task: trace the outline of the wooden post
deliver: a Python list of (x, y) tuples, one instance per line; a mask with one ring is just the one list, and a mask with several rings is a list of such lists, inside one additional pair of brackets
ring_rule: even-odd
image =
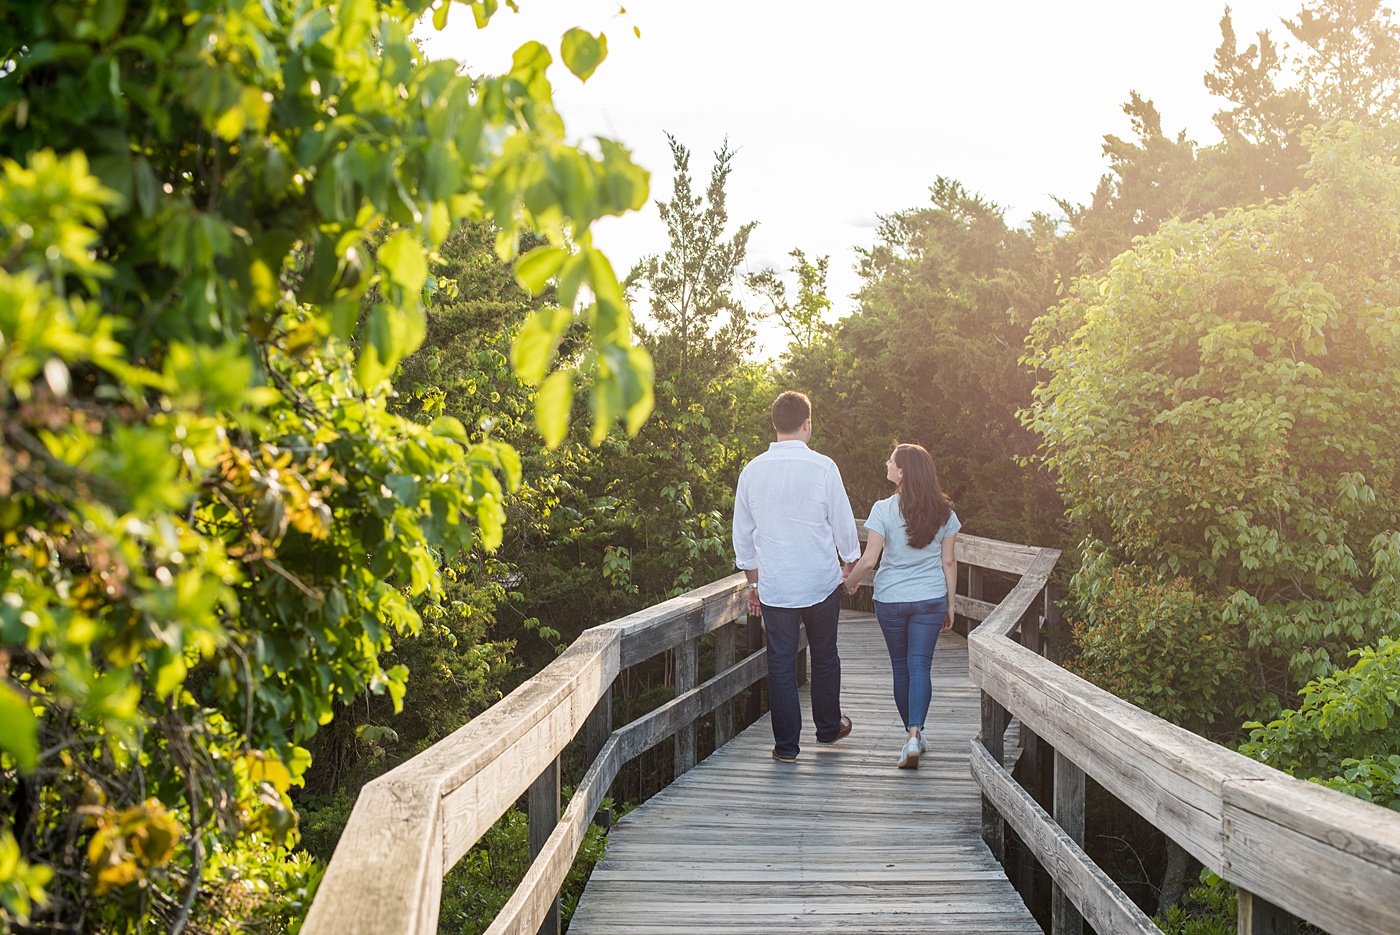
[[(981, 692), (981, 742), (995, 762), (1002, 763), (1004, 759), (1004, 734), (1008, 721), (1006, 710), (989, 693)], [(1004, 861), (1004, 820), (993, 802), (984, 794), (982, 798), (982, 837), (998, 862)]]
[[(983, 597), (983, 569), (979, 566), (968, 564), (967, 569), (967, 597), (981, 601)], [(965, 616), (967, 632), (974, 628), (979, 622)]]
[(1299, 924), (1299, 920), (1291, 914), (1280, 908), (1241, 888), (1238, 892), (1238, 935), (1297, 935)]
[(586, 761), (591, 765), (612, 733), (612, 687), (608, 686), (586, 721), (585, 731)]
[[(560, 817), (560, 764), (557, 756), (529, 788), (527, 795), (530, 855), (532, 862), (543, 849)], [(549, 910), (541, 924), (539, 931), (540, 935), (560, 935), (559, 897), (556, 892)]]
[[(1039, 801), (1041, 800), (1041, 743), (1037, 735), (1023, 723), (1019, 726), (1022, 751), (1016, 772), (1019, 784), (1026, 789)], [(1021, 644), (1037, 654), (1041, 653), (1040, 615), (1041, 607), (1033, 604), (1021, 620)]]
[[(585, 743), (586, 761), (590, 766), (595, 760), (612, 733), (612, 686), (608, 686), (587, 719), (585, 726)], [(606, 829), (610, 828), (613, 816), (610, 809), (600, 808), (594, 819), (595, 823)]]
[[(698, 639), (690, 639), (675, 647), (675, 691), (678, 696), (696, 687), (698, 683)], [(697, 755), (696, 724), (693, 720), (678, 730), (675, 736), (675, 752), (674, 756), (675, 776), (679, 777), (695, 765)]]
[[(1054, 787), (1053, 816), (1056, 822), (1069, 837), (1082, 847), (1085, 839), (1085, 779), (1083, 771), (1066, 756), (1056, 749), (1054, 760)], [(1052, 924), (1051, 935), (1083, 935), (1083, 918), (1061, 886), (1055, 885), (1052, 892)]]
[[(716, 640), (716, 651), (715, 674), (719, 675), (735, 663), (736, 645), (736, 622), (722, 624), (715, 632)], [(732, 700), (721, 703), (715, 712), (715, 744), (716, 750), (734, 737), (734, 709)]]
[[(764, 647), (764, 637), (760, 616), (749, 614), (746, 619), (746, 655), (752, 655)], [(762, 692), (767, 679), (757, 682), (749, 689), (746, 708), (745, 726), (749, 725), (758, 720), (762, 713)]]

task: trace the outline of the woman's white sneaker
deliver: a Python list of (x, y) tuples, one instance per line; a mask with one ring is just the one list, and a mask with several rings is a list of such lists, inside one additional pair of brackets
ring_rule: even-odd
[(910, 738), (902, 748), (897, 766), (901, 769), (917, 769), (922, 749), (922, 740), (918, 738)]

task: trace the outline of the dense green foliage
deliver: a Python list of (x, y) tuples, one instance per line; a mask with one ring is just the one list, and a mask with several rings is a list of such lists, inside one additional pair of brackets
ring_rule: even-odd
[[(1237, 628), (1220, 626), (1214, 604), (1193, 590), (1185, 578), (1135, 580), (1131, 569), (1088, 567), (1075, 579), (1074, 586), (1085, 594), (1081, 615), (1073, 623), (1073, 643), (1065, 666), (1093, 683), (1158, 716), (1201, 732), (1214, 731), (1232, 734), (1238, 723), (1232, 712), (1246, 699), (1246, 643)], [(1095, 552), (1101, 564), (1107, 556)]]
[(1242, 627), (1254, 652), (1254, 692), (1265, 700), (1333, 669), (1351, 648), (1400, 631), (1400, 605), (1388, 574), (1400, 559), (1400, 476), (1393, 443), (1400, 428), (1400, 286), (1386, 271), (1400, 244), (1400, 172), (1391, 135), (1352, 127), (1316, 141), (1309, 187), (1274, 205), (1189, 223), (1169, 223), (1116, 259), (1104, 278), (1084, 280), (1038, 329), (1070, 339), (1036, 347), (1031, 358), (1047, 373), (1028, 421), (1040, 435), (1075, 519), (1094, 537), (1078, 580), (1091, 601), (1105, 598), (1096, 570), (1123, 561), (1160, 576), (1186, 576), (1210, 603), (1221, 627)]
[(1034, 311), (1047, 305), (1054, 292), (1040, 294), (1041, 281), (1019, 281), (1007, 272), (1037, 264), (1034, 234), (1008, 228), (1001, 210), (949, 180), (939, 180), (932, 191), (934, 205), (882, 218), (877, 244), (864, 255), (860, 313), (840, 321), (832, 335), (793, 344), (786, 361), (784, 380), (812, 395), (819, 446), (837, 455), (857, 514), (890, 492), (883, 467), (895, 440), (921, 444), (933, 452), (944, 486), (957, 502), (961, 516), (976, 516), (978, 534), (1019, 541), (1044, 541), (1057, 513), (1053, 492), (1036, 471), (1019, 461), (1034, 450), (1033, 440), (1016, 422), (1016, 411), (1028, 401), (1032, 383), (1015, 358)]
[(1293, 775), (1312, 780), (1380, 805), (1400, 810), (1400, 639), (1384, 638), (1375, 646), (1354, 651), (1354, 664), (1331, 675), (1308, 683), (1301, 691), (1302, 703), (1296, 710), (1286, 710), (1267, 724), (1249, 722), (1250, 736), (1240, 751)]
[[(391, 412), (388, 375), (424, 337), (423, 303), (453, 287), (429, 273), (430, 252), (462, 221), (494, 223), (496, 253), (509, 259), (530, 227), (544, 238), (515, 268), (531, 289), (558, 273), (558, 300), (523, 322), (510, 356), (526, 380), (545, 383), (538, 418), (549, 434), (564, 423), (576, 372), (587, 384), (595, 439), (623, 415), (634, 431), (650, 410), (650, 358), (633, 344), (620, 285), (587, 233), (592, 220), (641, 205), (648, 180), (619, 145), (601, 141), (594, 156), (566, 143), (544, 71), (552, 56), (537, 42), (521, 47), (507, 76), (469, 79), (451, 62), (427, 62), (408, 36), (423, 4), (294, 1), (232, 6), (158, 1), (81, 6), (13, 2), (0, 9), (0, 372), (4, 372), (3, 535), (0, 704), (4, 706), (1, 846), (5, 916), (108, 930), (272, 925), (299, 912), (316, 877), (306, 859), (287, 855), (297, 827), (288, 792), (304, 778), (312, 737), (353, 699), (383, 696), (397, 710), (410, 672), (388, 652), (396, 638), (435, 628), (448, 646), (484, 605), (452, 598), (453, 557), (495, 548), (502, 539), (504, 493), (520, 484), (519, 456), (480, 425), (445, 417), (422, 423)], [(598, 40), (570, 33), (563, 58), (585, 77), (602, 54)], [(560, 336), (577, 320), (582, 327), (569, 368), (546, 377)], [(498, 650), (459, 643), (451, 664), (470, 670)], [(356, 742), (373, 746), (384, 734), (368, 721), (354, 726)], [(494, 603), (487, 564), (473, 572), (486, 605)], [(483, 24), (496, 4), (470, 4)], [(584, 284), (593, 302), (574, 311)]]

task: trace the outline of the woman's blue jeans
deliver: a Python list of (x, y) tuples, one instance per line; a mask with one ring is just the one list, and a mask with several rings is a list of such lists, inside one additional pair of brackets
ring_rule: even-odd
[(875, 612), (890, 655), (893, 673), (893, 692), (896, 705), (905, 728), (923, 727), (931, 701), (931, 661), (947, 612), (947, 597), (909, 602), (874, 602)]

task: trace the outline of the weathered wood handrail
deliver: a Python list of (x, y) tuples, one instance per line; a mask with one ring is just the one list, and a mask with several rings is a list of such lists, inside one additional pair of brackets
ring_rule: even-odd
[[(303, 926), (304, 935), (428, 935), (436, 931), (443, 876), (502, 814), (550, 768), (607, 694), (620, 670), (735, 622), (745, 611), (745, 577), (737, 574), (586, 632), (550, 665), (470, 723), (362, 789)], [(535, 933), (548, 913), (585, 831), (622, 764), (689, 725), (766, 675), (766, 654), (760, 650), (642, 718), (611, 733), (520, 886), (489, 931)]]
[[(1088, 776), (1241, 891), (1240, 932), (1254, 935), (1275, 931), (1283, 911), (1337, 935), (1389, 935), (1400, 931), (1400, 815), (1280, 772), (1162, 720), (1077, 677), (1011, 638), (1018, 627), (1038, 626), (1047, 601), (1046, 584), (1060, 553), (1051, 549), (1030, 549), (959, 535), (959, 560), (1020, 575), (1018, 583), (969, 636), (970, 672), (984, 694), (984, 732), (972, 745), (972, 770), (985, 794), (991, 828), (984, 830), (996, 850), (1002, 820), (1008, 821), (1056, 883), (1055, 934), (1079, 930), (1071, 905), (1100, 932), (1159, 932), (1149, 919), (1092, 863), (1082, 850), (1082, 773)], [(998, 756), (1007, 713), (1055, 749), (1057, 768), (1078, 785), (1078, 816), (1065, 828), (1060, 806), (1073, 803), (1073, 793), (1062, 798), (1057, 771), (1056, 816), (1052, 819), (1003, 769)]]
[[(959, 563), (969, 566), (968, 589), (956, 602), (959, 614), (983, 622), (969, 635), (970, 673), (983, 692), (983, 732), (972, 744), (971, 769), (984, 793), (984, 836), (999, 858), (1003, 822), (1008, 822), (1055, 882), (1054, 933), (1076, 932), (1081, 913), (1100, 931), (1156, 933), (1154, 925), (1083, 852), (1083, 774), (1087, 774), (1241, 891), (1241, 931), (1259, 935), (1282, 908), (1337, 935), (1400, 933), (1400, 815), (1293, 778), (1173, 726), (1068, 673), (1038, 653), (1040, 623), (1051, 611), (1046, 584), (1060, 553), (961, 534), (957, 539)], [(303, 927), (306, 935), (428, 934), (436, 930), (443, 876), (526, 790), (557, 806), (558, 757), (586, 723), (592, 763), (557, 825), (532, 830), (534, 859), (523, 881), (490, 928), (491, 935), (536, 933), (551, 911), (588, 825), (623, 764), (669, 737), (676, 736), (678, 772), (694, 763), (693, 724), (766, 675), (766, 654), (760, 649), (736, 664), (732, 625), (744, 611), (744, 576), (736, 575), (586, 632), (559, 658), (492, 708), (426, 751), (363, 788)], [(678, 647), (683, 665), (676, 698), (636, 721), (611, 731), (610, 688), (621, 669)], [(1012, 779), (1002, 762), (1002, 735), (1013, 713), (1036, 750), (1036, 736), (1053, 745), (1057, 767), (1055, 813), (1052, 818)], [(696, 639), (714, 630), (717, 634), (717, 674), (697, 686), (692, 664)], [(997, 605), (981, 600), (986, 569), (1019, 577)], [(716, 716), (717, 743), (732, 737), (732, 721)]]

